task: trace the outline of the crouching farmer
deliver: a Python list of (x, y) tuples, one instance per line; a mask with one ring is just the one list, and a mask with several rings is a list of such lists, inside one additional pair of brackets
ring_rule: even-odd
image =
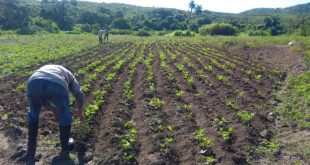
[(58, 65), (45, 65), (39, 69), (28, 79), (27, 84), (27, 95), (29, 102), (30, 109), (28, 112), (28, 133), (27, 160), (27, 164), (31, 165), (35, 163), (36, 144), (37, 140), (39, 117), (40, 111), (42, 106), (49, 104), (55, 107), (56, 110), (55, 115), (59, 122), (60, 136), (61, 147), (62, 149), (58, 159), (62, 160), (69, 159), (69, 138), (71, 129), (72, 117), (69, 104), (69, 90), (76, 99), (78, 108), (77, 113), (78, 117), (82, 120), (84, 119), (84, 95), (81, 90), (79, 83), (71, 72), (62, 66)]

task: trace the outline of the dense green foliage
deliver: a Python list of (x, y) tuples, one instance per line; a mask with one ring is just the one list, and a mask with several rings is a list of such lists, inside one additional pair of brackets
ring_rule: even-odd
[[(35, 0), (2, 0), (0, 3), (0, 28), (4, 30), (16, 30), (20, 34), (32, 34), (40, 32), (44, 32), (57, 33), (61, 30), (69, 31), (76, 30), (75, 27), (79, 25), (77, 32), (88, 32), (95, 33), (102, 27), (109, 26), (113, 28), (133, 31), (146, 30), (166, 31), (183, 30), (189, 30), (197, 32), (200, 27), (213, 23), (224, 23), (229, 24), (235, 27), (236, 32), (244, 33), (250, 35), (259, 35), (264, 36), (268, 35), (295, 34), (306, 36), (310, 35), (310, 17), (308, 13), (310, 13), (310, 3), (282, 9), (254, 9), (239, 14), (221, 13), (213, 12), (205, 10), (194, 1), (190, 1), (188, 5), (190, 12), (176, 9), (142, 7), (130, 5), (113, 3), (99, 3), (70, 0), (45, 0), (41, 1)], [(141, 34), (139, 33), (130, 33), (133, 34)]]
[(199, 27), (199, 33), (202, 35), (227, 35), (227, 36), (231, 35), (235, 35), (237, 31), (235, 27), (229, 24), (223, 23), (216, 23), (214, 24), (206, 25), (201, 27), (200, 29)]
[(25, 72), (29, 66), (34, 66), (39, 65), (43, 63), (50, 62), (66, 56), (72, 55), (73, 53), (81, 51), (83, 48), (91, 46), (97, 44), (96, 38), (89, 35), (80, 35), (58, 34), (57, 35), (51, 34), (46, 35), (33, 35), (29, 36), (13, 35), (6, 35), (0, 36), (0, 50), (1, 54), (0, 59), (0, 77), (14, 73)]

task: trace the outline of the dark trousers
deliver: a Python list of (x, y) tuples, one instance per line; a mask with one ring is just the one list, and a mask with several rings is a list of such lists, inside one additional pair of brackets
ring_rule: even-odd
[(35, 79), (28, 82), (27, 89), (27, 95), (29, 102), (30, 109), (28, 112), (28, 122), (31, 123), (37, 123), (39, 120), (39, 116), (41, 109), (42, 106), (47, 104), (51, 104), (55, 106), (57, 108), (59, 115), (58, 119), (61, 126), (67, 126), (71, 125), (72, 121), (72, 115), (70, 110), (69, 99), (68, 91), (62, 86), (56, 83), (47, 80), (41, 79)]

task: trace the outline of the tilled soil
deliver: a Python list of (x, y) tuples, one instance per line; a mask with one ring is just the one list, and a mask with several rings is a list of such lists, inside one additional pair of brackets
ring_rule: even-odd
[[(153, 164), (204, 164), (209, 155), (215, 158), (214, 164), (246, 164), (249, 155), (248, 150), (249, 145), (257, 145), (262, 139), (271, 138), (260, 134), (274, 125), (274, 120), (268, 116), (271, 107), (272, 93), (283, 79), (283, 75), (287, 69), (276, 64), (254, 59), (242, 59), (243, 51), (235, 50), (226, 54), (222, 51), (223, 57), (219, 56), (216, 52), (210, 52), (204, 51), (205, 45), (199, 44), (156, 42), (147, 43), (143, 46), (135, 43), (125, 43), (120, 42), (103, 48), (97, 48), (85, 51), (83, 55), (73, 58), (69, 57), (55, 62), (71, 69), (74, 73), (94, 61), (103, 59), (108, 60), (119, 55), (120, 51), (130, 47), (140, 46), (135, 53), (133, 60), (126, 61), (126, 65), (122, 67), (112, 85), (105, 103), (89, 124), (90, 134), (79, 134), (76, 130), (81, 129), (75, 122), (72, 134), (77, 143), (73, 153), (74, 160), (71, 164)], [(0, 97), (1, 130), (0, 139), (0, 164), (20, 164), (19, 160), (25, 153), (27, 137), (27, 122), (26, 118), (27, 102), (25, 91), (19, 91), (15, 88), (26, 79), (26, 75), (11, 75), (1, 80)], [(51, 112), (45, 110), (41, 115), (37, 153), (39, 157), (38, 164), (50, 164), (59, 151), (58, 125)], [(147, 69), (144, 61), (137, 64), (132, 87), (134, 94), (133, 102), (130, 106), (124, 103), (124, 89), (123, 84), (129, 75), (129, 65), (143, 52), (143, 61), (153, 53), (152, 66), (153, 80), (157, 91), (150, 93), (148, 89)], [(127, 160), (123, 154), (129, 152), (120, 145), (125, 132), (124, 122), (132, 120), (137, 131), (135, 145), (130, 151), (134, 157)], [(106, 83), (106, 76), (112, 69), (111, 65), (107, 70), (99, 75), (97, 80), (92, 83), (91, 92), (87, 93), (86, 104), (90, 104), (95, 98), (93, 92), (101, 89)], [(198, 143), (194, 138), (193, 133), (199, 129), (204, 129), (206, 137), (213, 142), (208, 155), (203, 154)], [(219, 135), (219, 130), (214, 118), (225, 118), (229, 126), (233, 128), (233, 133), (230, 140), (226, 141)], [(175, 78), (174, 82), (170, 81), (167, 74), (161, 66), (160, 52), (167, 56), (167, 65), (171, 70)], [(281, 46), (270, 46), (258, 50), (246, 51), (252, 53), (267, 53), (272, 54), (268, 58), (274, 58), (280, 54), (273, 52), (273, 48), (281, 50)], [(223, 65), (227, 61), (234, 63), (240, 61), (234, 70), (230, 72), (211, 63), (213, 58)], [(249, 123), (244, 124), (237, 115), (237, 111), (251, 112), (255, 115)], [(193, 79), (192, 85), (188, 84), (177, 67), (178, 64), (184, 64), (185, 68)], [(149, 109), (149, 101), (155, 97), (165, 101), (159, 109)], [(256, 80), (245, 73), (250, 70), (261, 75), (260, 79)], [(238, 109), (236, 110), (227, 105), (227, 99), (233, 100), (237, 105)], [(184, 113), (180, 107), (185, 104), (190, 106), (190, 113)], [(218, 75), (223, 75), (230, 80), (226, 84), (219, 80)], [(208, 75), (202, 80), (197, 73), (202, 70)], [(213, 72), (205, 70), (205, 66), (213, 64)], [(175, 93), (180, 90), (185, 92), (181, 97), (177, 97)], [(184, 56), (191, 60), (192, 66), (184, 62)], [(78, 78), (81, 84), (87, 80), (86, 76)], [(257, 68), (258, 64), (265, 67), (264, 71)], [(174, 139), (169, 143), (164, 143), (167, 138)], [(155, 126), (151, 123), (155, 120), (160, 123)], [(171, 53), (177, 55), (175, 59), (171, 57)], [(167, 126), (172, 126), (173, 130), (167, 130)], [(89, 74), (93, 73), (95, 69), (87, 71)], [(126, 56), (131, 52), (131, 48), (124, 55)], [(34, 66), (28, 70), (35, 70)], [(102, 61), (103, 66), (107, 61)]]

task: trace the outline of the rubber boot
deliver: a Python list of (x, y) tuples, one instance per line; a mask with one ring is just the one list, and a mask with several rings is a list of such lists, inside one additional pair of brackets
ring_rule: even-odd
[(70, 149), (69, 142), (69, 138), (71, 129), (71, 125), (67, 126), (60, 126), (60, 139), (62, 151), (61, 149), (60, 157), (59, 158), (64, 160), (69, 159), (70, 159), (69, 154)]
[(27, 153), (27, 160), (26, 165), (34, 165), (35, 163), (36, 144), (37, 140), (38, 128), (38, 122), (34, 123), (28, 123), (28, 136)]

